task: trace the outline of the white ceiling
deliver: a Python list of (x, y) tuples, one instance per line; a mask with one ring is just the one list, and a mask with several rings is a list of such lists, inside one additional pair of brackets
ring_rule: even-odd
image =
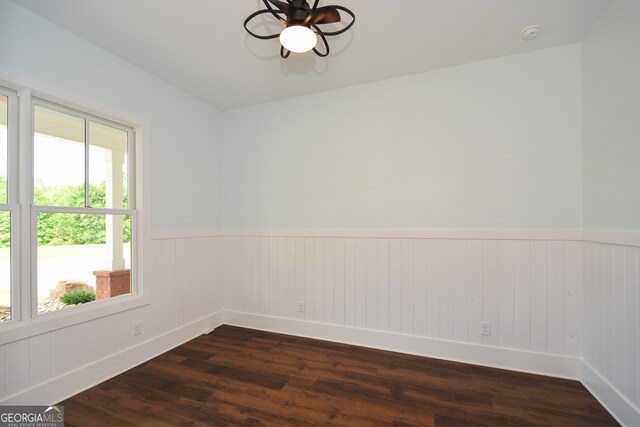
[[(249, 37), (241, 26), (246, 16), (264, 6), (260, 0), (12, 0), (28, 9), (218, 108), (225, 110), (416, 73), (443, 67), (579, 41), (608, 5), (609, 0), (322, 0), (319, 5), (342, 4), (356, 13), (356, 23), (348, 33), (328, 39), (332, 52), (328, 58), (320, 58), (311, 53), (293, 55), (287, 60), (280, 59), (278, 40), (262, 41)], [(536, 41), (524, 42), (521, 36), (522, 28), (537, 23), (544, 28)]]

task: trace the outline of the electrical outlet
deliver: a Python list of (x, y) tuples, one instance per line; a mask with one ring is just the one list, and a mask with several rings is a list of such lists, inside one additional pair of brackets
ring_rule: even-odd
[(300, 312), (305, 312), (305, 302), (303, 301), (299, 301), (297, 304), (297, 311)]
[(491, 323), (489, 322), (481, 322), (481, 335), (488, 336), (492, 335), (491, 334)]
[(142, 321), (141, 321), (134, 323), (133, 328), (134, 326), (134, 330), (133, 332), (134, 336), (140, 335), (142, 332)]

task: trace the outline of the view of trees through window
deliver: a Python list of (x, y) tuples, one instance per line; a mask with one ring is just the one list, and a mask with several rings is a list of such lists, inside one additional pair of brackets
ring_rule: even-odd
[[(87, 218), (82, 222), (73, 222), (65, 214), (51, 213), (42, 214), (42, 218), (38, 225), (38, 245), (68, 245), (105, 244), (105, 233), (106, 223), (104, 215), (91, 218)], [(76, 186), (47, 186), (40, 182), (35, 184), (34, 193), (34, 202), (38, 205), (51, 205), (52, 200), (63, 200), (66, 206), (76, 206), (84, 201), (84, 185)], [(10, 248), (10, 215), (0, 215), (0, 248)], [(91, 205), (102, 203), (103, 207), (105, 202), (105, 191), (106, 183), (102, 182), (99, 186), (91, 186)], [(127, 216), (124, 225), (124, 243), (130, 243), (131, 226), (130, 217)], [(0, 188), (6, 188), (6, 178), (0, 174)], [(0, 193), (0, 204), (6, 203), (6, 192)]]

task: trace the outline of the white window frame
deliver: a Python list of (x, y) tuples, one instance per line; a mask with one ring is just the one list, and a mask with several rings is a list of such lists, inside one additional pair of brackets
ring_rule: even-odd
[(18, 99), (17, 92), (7, 87), (0, 86), (0, 95), (6, 96), (8, 100), (7, 137), (7, 204), (0, 206), (0, 211), (9, 212), (11, 217), (11, 222), (10, 237), (11, 241), (10, 252), (10, 289), (11, 319), (0, 324), (0, 326), (16, 324), (21, 318), (20, 253), (20, 206), (18, 202), (18, 161)]
[[(38, 247), (37, 238), (37, 218), (39, 213), (92, 214), (115, 215), (129, 215), (131, 219), (131, 290), (129, 295), (137, 295), (137, 282), (135, 272), (137, 268), (137, 238), (135, 231), (137, 227), (137, 217), (135, 193), (135, 130), (131, 127), (78, 110), (32, 96), (31, 103), (31, 120), (30, 145), (31, 151), (30, 166), (31, 176), (33, 176), (34, 167), (35, 123), (34, 115), (36, 107), (41, 107), (85, 120), (85, 166), (84, 170), (85, 188), (85, 207), (43, 206), (34, 204), (34, 189), (33, 178), (30, 187), (29, 202), (31, 207), (30, 230), (31, 240), (30, 244), (31, 264), (31, 294), (37, 296), (37, 251)], [(87, 207), (89, 196), (89, 155), (90, 141), (89, 122), (100, 124), (121, 130), (127, 133), (128, 139), (128, 159), (127, 163), (128, 171), (127, 190), (128, 200), (126, 209), (103, 208), (95, 208)], [(37, 298), (33, 296), (30, 300), (31, 306), (31, 318), (37, 318), (43, 316), (52, 316), (62, 312), (56, 311), (40, 314), (38, 312)], [(75, 310), (90, 307), (87, 305), (80, 305), (66, 310)], [(104, 303), (104, 300), (91, 302), (91, 305)], [(123, 295), (111, 298), (122, 298), (127, 295)]]
[[(147, 182), (148, 132), (148, 122), (144, 119), (126, 114), (103, 105), (94, 107), (84, 97), (81, 102), (67, 101), (76, 98), (74, 94), (65, 93), (58, 97), (51, 96), (43, 92), (33, 91), (29, 88), (16, 86), (0, 80), (0, 93), (11, 92), (18, 102), (13, 102), (15, 110), (12, 137), (13, 153), (8, 162), (8, 170), (16, 176), (8, 184), (14, 188), (9, 193), (15, 195), (16, 204), (10, 208), (15, 210), (17, 219), (14, 227), (12, 214), (12, 317), (10, 321), (0, 323), (0, 345), (103, 317), (151, 304), (150, 288), (143, 291), (143, 281), (145, 265), (143, 253), (144, 247), (148, 246), (149, 226), (148, 210), (143, 212), (142, 208), (149, 205), (147, 192), (142, 193), (142, 184)], [(37, 241), (36, 223), (37, 213), (42, 211), (66, 213), (90, 213), (131, 215), (131, 293), (77, 306), (73, 308), (37, 315), (36, 255)], [(33, 201), (34, 186), (33, 179), (34, 110), (36, 104), (62, 111), (71, 111), (73, 115), (99, 123), (129, 131), (128, 162), (128, 200), (127, 209), (46, 207), (41, 206), (35, 207)]]

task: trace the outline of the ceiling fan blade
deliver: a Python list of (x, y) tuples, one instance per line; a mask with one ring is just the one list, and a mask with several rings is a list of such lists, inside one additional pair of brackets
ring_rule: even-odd
[(311, 21), (314, 24), (328, 24), (333, 23), (340, 22), (341, 18), (339, 11), (335, 7), (331, 6), (326, 6), (317, 9), (312, 18)]
[(291, 10), (292, 6), (288, 3), (278, 0), (266, 0), (286, 15), (288, 15)]

